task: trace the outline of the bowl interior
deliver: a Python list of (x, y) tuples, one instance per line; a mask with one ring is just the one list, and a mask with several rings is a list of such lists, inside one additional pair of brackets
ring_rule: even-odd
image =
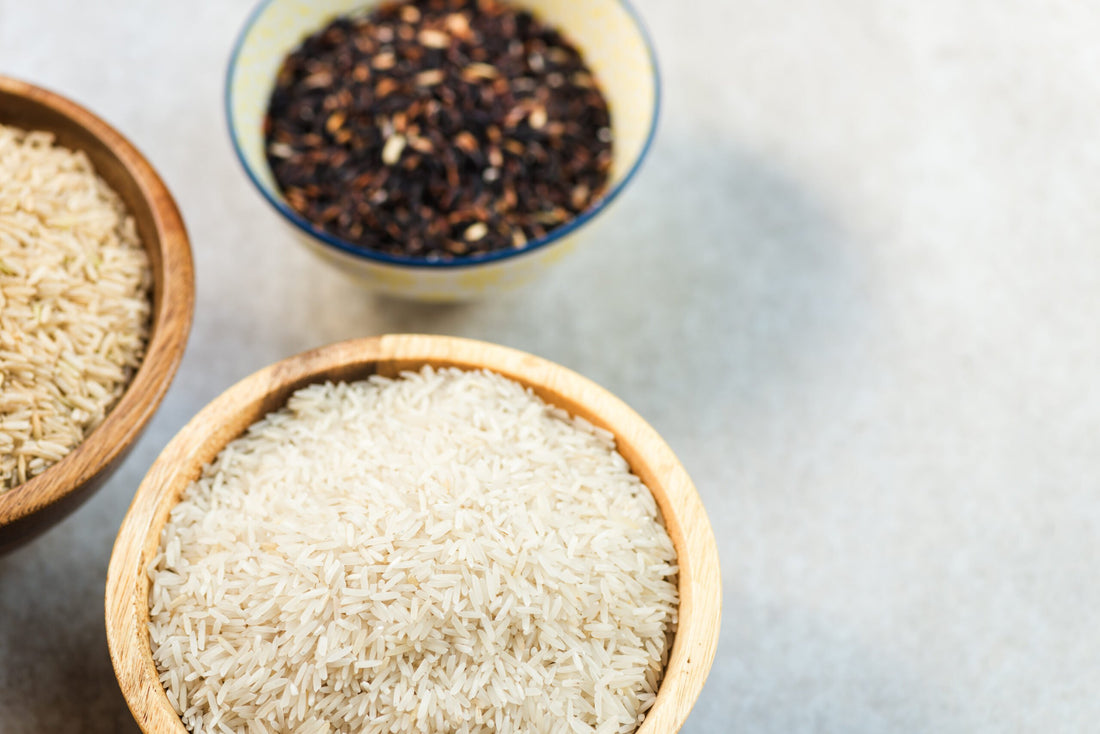
[(184, 489), (227, 443), (268, 412), (282, 406), (293, 391), (315, 381), (361, 379), (373, 374), (394, 375), (429, 364), (469, 369), (488, 368), (532, 388), (541, 398), (612, 432), (632, 469), (652, 489), (677, 552), (679, 568), (679, 627), (657, 700), (639, 731), (643, 734), (676, 731), (686, 718), (701, 689), (716, 649), (721, 597), (717, 549), (709, 521), (689, 477), (667, 445), (636, 413), (597, 385), (557, 365), (515, 350), (470, 340), (435, 336), (397, 335), (342, 342), (284, 360), (241, 381), (202, 410), (167, 446), (140, 486), (118, 536), (108, 572), (106, 617), (110, 650), (115, 671), (132, 712), (147, 734), (185, 731), (161, 687), (151, 654), (148, 630), (149, 581), (145, 570), (157, 552), (161, 529)]
[(0, 124), (53, 132), (58, 144), (87, 153), (97, 173), (121, 196), (134, 220), (149, 257), (153, 274), (153, 312), (145, 358), (121, 398), (104, 420), (81, 444), (55, 465), (16, 488), (0, 494), (0, 554), (11, 549), (64, 517), (92, 493), (117, 466), (154, 412), (169, 385), (182, 356), (190, 326), (193, 298), (193, 274), (189, 243), (180, 215), (166, 187), (142, 155), (113, 128), (79, 105), (50, 92), (17, 80), (0, 77)]
[[(635, 14), (622, 0), (517, 0), (520, 4), (563, 31), (579, 47), (608, 99), (614, 133), (612, 167), (605, 200), (609, 200), (635, 170), (652, 136), (656, 121), (658, 92), (656, 67), (650, 44)], [(228, 73), (226, 99), (229, 129), (238, 153), (250, 177), (273, 205), (294, 222), (304, 221), (285, 204), (266, 161), (262, 131), (263, 121), (278, 69), (286, 55), (304, 39), (339, 14), (373, 8), (380, 0), (266, 0), (257, 8), (241, 34)]]

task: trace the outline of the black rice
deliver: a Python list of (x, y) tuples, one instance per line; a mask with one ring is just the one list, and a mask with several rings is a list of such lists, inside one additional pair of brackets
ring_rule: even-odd
[(359, 246), (388, 254), (434, 260), (473, 256), (520, 247), (562, 225), (592, 205), (606, 189), (611, 161), (611, 131), (608, 105), (578, 50), (557, 31), (523, 10), (492, 0), (419, 0), (381, 6), (365, 15), (339, 17), (308, 38), (282, 64), (270, 102), (264, 130), (268, 163), (287, 203), (315, 227)]

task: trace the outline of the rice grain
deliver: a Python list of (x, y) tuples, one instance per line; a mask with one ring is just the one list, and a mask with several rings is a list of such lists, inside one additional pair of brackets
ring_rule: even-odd
[(141, 362), (147, 339), (150, 310), (151, 274), (147, 255), (139, 241), (135, 225), (117, 194), (96, 174), (86, 155), (54, 144), (52, 134), (0, 125), (0, 418), (0, 492), (21, 484), (63, 458), (95, 428), (118, 399)]
[(654, 700), (677, 621), (676, 557), (652, 495), (615, 449), (612, 435), (545, 403), (515, 382), (489, 372), (426, 368), (399, 378), (309, 385), (225, 447), (173, 509), (149, 571), (151, 647), (167, 695), (189, 731), (425, 733), (586, 732), (625, 734), (636, 729)]

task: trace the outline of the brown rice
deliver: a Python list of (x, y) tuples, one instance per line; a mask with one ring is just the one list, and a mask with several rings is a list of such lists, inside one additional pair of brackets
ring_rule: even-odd
[(95, 173), (86, 155), (54, 144), (52, 135), (0, 125), (0, 492), (20, 484), (64, 457), (98, 425), (120, 396), (140, 362), (148, 333), (151, 276), (147, 256), (139, 241), (135, 225), (117, 194)]

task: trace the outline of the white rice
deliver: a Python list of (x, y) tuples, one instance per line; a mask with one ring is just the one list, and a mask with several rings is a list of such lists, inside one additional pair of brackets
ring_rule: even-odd
[(121, 395), (140, 362), (148, 333), (151, 277), (147, 255), (120, 198), (95, 173), (86, 155), (53, 144), (53, 135), (0, 125), (0, 492), (25, 482), (68, 454), (99, 423)]
[(448, 732), (632, 732), (655, 698), (677, 619), (676, 555), (651, 494), (617, 453), (611, 435), (544, 403), (521, 386), (494, 373), (427, 369), (398, 378), (308, 386), (228, 445), (185, 492), (164, 529), (158, 554), (149, 568), (152, 651), (167, 695), (191, 732)]

